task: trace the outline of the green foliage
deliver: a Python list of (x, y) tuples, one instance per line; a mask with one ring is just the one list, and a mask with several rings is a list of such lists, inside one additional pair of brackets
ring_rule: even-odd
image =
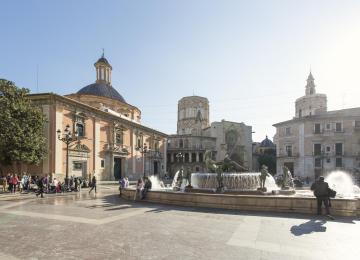
[(43, 134), (43, 128), (46, 121), (41, 110), (33, 106), (27, 96), (30, 90), (23, 88), (17, 88), (13, 82), (2, 79), (0, 79), (0, 162), (3, 164), (22, 163), (37, 164), (44, 158), (46, 152), (45, 147), (45, 138)]
[(276, 155), (271, 154), (267, 153), (263, 153), (265, 154), (260, 155), (258, 159), (258, 162), (260, 166), (262, 165), (266, 165), (268, 167), (268, 171), (273, 175), (276, 174)]

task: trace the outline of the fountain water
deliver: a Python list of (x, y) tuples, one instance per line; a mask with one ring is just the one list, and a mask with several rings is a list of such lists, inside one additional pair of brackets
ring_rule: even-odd
[(328, 182), (330, 188), (335, 190), (337, 193), (337, 197), (351, 197), (360, 196), (360, 188), (353, 183), (351, 176), (347, 173), (343, 171), (334, 171), (329, 174), (325, 179), (326, 182)]
[[(227, 191), (240, 191), (257, 190), (260, 186), (260, 173), (223, 173), (223, 185)], [(191, 178), (191, 182), (194, 187), (200, 189), (216, 189), (218, 185), (217, 177), (217, 173), (192, 173)], [(265, 185), (269, 191), (275, 190), (279, 190), (279, 188), (276, 184), (274, 178), (271, 176), (266, 178)]]

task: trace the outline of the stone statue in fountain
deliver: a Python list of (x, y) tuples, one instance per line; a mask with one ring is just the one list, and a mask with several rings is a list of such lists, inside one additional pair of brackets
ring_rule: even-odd
[(282, 167), (283, 171), (283, 174), (282, 189), (287, 190), (291, 188), (294, 188), (294, 185), (293, 180), (291, 174), (291, 173), (287, 167), (285, 166)]
[(209, 172), (215, 173), (217, 174), (217, 178), (218, 186), (216, 190), (216, 192), (223, 192), (224, 188), (223, 181), (223, 169), (224, 163), (222, 162), (217, 162), (212, 159), (212, 152), (208, 150), (207, 150), (204, 155), (205, 160), (205, 164)]
[(186, 169), (185, 177), (187, 180), (187, 187), (186, 185), (185, 189), (189, 189), (193, 188), (191, 184), (191, 169), (192, 168), (188, 167)]
[(260, 178), (260, 188), (257, 190), (260, 190), (266, 192), (267, 190), (265, 186), (265, 182), (267, 177), (269, 176), (270, 178), (270, 174), (268, 172), (268, 167), (266, 165), (262, 165)]

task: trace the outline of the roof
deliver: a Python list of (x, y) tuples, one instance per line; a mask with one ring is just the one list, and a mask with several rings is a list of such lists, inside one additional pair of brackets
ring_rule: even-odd
[(113, 99), (117, 100), (121, 102), (126, 103), (125, 99), (119, 94), (117, 90), (116, 90), (110, 85), (103, 83), (94, 83), (84, 87), (77, 92), (77, 94), (83, 94), (99, 96), (107, 97)]
[(272, 125), (275, 127), (283, 125), (300, 121), (314, 121), (324, 119), (330, 119), (336, 117), (359, 117), (360, 115), (360, 107), (355, 107), (357, 108), (350, 108), (338, 110), (329, 111), (309, 116), (305, 116), (300, 118), (294, 118), (290, 120), (283, 121)]
[(106, 64), (110, 66), (111, 66), (107, 59), (103, 56), (102, 57), (98, 59), (98, 61), (94, 64), (101, 62)]
[(269, 139), (268, 140), (268, 136), (266, 136), (266, 138), (260, 143), (260, 147), (275, 147), (274, 143)]

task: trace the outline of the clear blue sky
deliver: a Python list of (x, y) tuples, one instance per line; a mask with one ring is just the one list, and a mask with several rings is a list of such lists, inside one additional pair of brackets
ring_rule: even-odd
[[(328, 94), (328, 106), (329, 110), (360, 106), (360, 1), (269, 1), (184, 0), (160, 1), (119, 1), (30, 1), (0, 0), (0, 77), (14, 81), (17, 85), (29, 88), (33, 92), (54, 92), (60, 94), (74, 93), (84, 86), (95, 81), (94, 63), (100, 56), (104, 47), (106, 56), (113, 67), (113, 85), (123, 96), (127, 102), (141, 109), (144, 124), (169, 134), (176, 132), (177, 102), (182, 97), (194, 94), (207, 97), (210, 102), (210, 121), (229, 120), (253, 125), (253, 141), (261, 141), (267, 133), (271, 139), (276, 131), (271, 124), (290, 119), (294, 116), (294, 100), (304, 94), (305, 81), (311, 67), (317, 87), (317, 92)], [(39, 84), (36, 88), (36, 70), (39, 66)]]

